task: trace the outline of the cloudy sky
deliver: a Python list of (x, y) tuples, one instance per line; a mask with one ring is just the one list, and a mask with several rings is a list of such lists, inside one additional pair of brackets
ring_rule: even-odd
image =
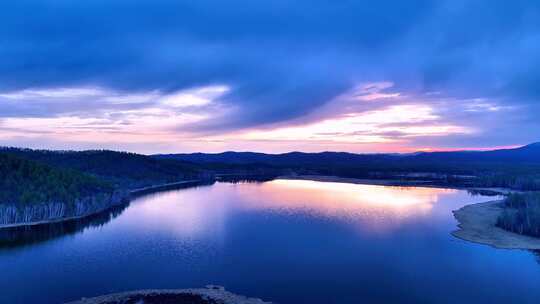
[(515, 146), (540, 140), (540, 0), (406, 0), (351, 1), (315, 0), (230, 0), (226, 1), (120, 0), (73, 1), (69, 0), (19, 0), (0, 3), (0, 145), (62, 149), (86, 149), (103, 148), (147, 153), (240, 150), (271, 152), (300, 151), (408, 152), (417, 150), (474, 149)]

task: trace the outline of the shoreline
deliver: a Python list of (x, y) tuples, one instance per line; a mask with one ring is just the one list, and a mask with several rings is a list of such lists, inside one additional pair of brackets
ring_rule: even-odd
[(468, 205), (452, 212), (455, 218), (458, 222), (458, 229), (450, 233), (455, 237), (467, 241), (479, 244), (487, 245), (499, 249), (511, 249), (540, 250), (540, 238), (536, 238), (529, 236), (517, 234), (503, 229), (496, 226), (496, 222), (503, 209), (501, 200), (498, 200)]
[(185, 187), (193, 187), (204, 184), (205, 180), (187, 180), (172, 183), (162, 184), (129, 190), (128, 189), (127, 194), (122, 197), (118, 203), (112, 203), (105, 208), (86, 214), (75, 216), (63, 217), (55, 219), (18, 223), (0, 225), (0, 229), (5, 229), (23, 227), (28, 227), (66, 222), (78, 220), (97, 215), (108, 211), (115, 207), (128, 205), (131, 201), (137, 197), (162, 191), (170, 190)]
[[(453, 212), (454, 217), (458, 222), (457, 227), (460, 228), (450, 233), (451, 235), (459, 239), (470, 242), (490, 246), (499, 249), (509, 249), (540, 250), (540, 238), (517, 234), (495, 226), (497, 219), (503, 210), (501, 206), (502, 200), (496, 200), (480, 203), (467, 205)], [(418, 187), (441, 188), (462, 190), (485, 191), (497, 195), (506, 195), (512, 192), (519, 192), (510, 189), (500, 188), (483, 188), (442, 186), (418, 183), (415, 181), (405, 182), (397, 180), (381, 180), (363, 179), (345, 178), (330, 176), (283, 176), (278, 178), (284, 179), (297, 180), (307, 180), (327, 182), (347, 183), (369, 185)]]
[[(67, 222), (83, 219), (103, 213), (108, 211), (115, 207), (128, 205), (135, 198), (149, 194), (186, 187), (187, 188), (205, 184), (209, 182), (216, 182), (220, 179), (210, 180), (205, 180), (199, 179), (197, 180), (188, 180), (170, 183), (156, 185), (128, 190), (126, 195), (120, 199), (120, 203), (111, 203), (108, 207), (86, 214), (75, 216), (64, 217), (55, 219), (18, 223), (0, 225), (0, 229), (5, 229), (25, 227), (29, 227)], [(336, 182), (356, 184), (387, 186), (422, 186), (417, 183), (412, 184), (397, 180), (382, 180), (366, 179), (344, 178), (333, 176), (311, 175), (300, 175), (296, 176), (279, 176), (273, 179), (284, 179), (307, 180), (326, 182)]]
[[(503, 209), (499, 206), (501, 201), (490, 201), (482, 203), (469, 205), (453, 211), (459, 229), (450, 233), (455, 237), (470, 242), (487, 245), (501, 249), (530, 249), (535, 250), (540, 249), (540, 238), (536, 238), (517, 234), (495, 226), (496, 220)], [(503, 188), (486, 188), (462, 187), (447, 185), (438, 185), (431, 181), (415, 181), (397, 180), (344, 178), (343, 177), (318, 175), (288, 175), (275, 177), (275, 179), (288, 180), (307, 180), (321, 182), (327, 182), (382, 186), (403, 187), (415, 187), (438, 188), (477, 191), (485, 191), (493, 195), (506, 195), (514, 190)], [(168, 190), (193, 187), (206, 184), (211, 181), (199, 180), (187, 180), (173, 183), (163, 184), (130, 190), (125, 198), (125, 202), (111, 205), (107, 208), (84, 215), (24, 223), (0, 225), (0, 229), (22, 227), (27, 227), (65, 222), (82, 219), (102, 213), (118, 206), (128, 205), (135, 197)]]
[(169, 289), (139, 290), (99, 296), (91, 298), (82, 298), (81, 300), (65, 303), (68, 304), (111, 304), (134, 303), (146, 303), (146, 301), (151, 301), (148, 303), (160, 303), (157, 301), (162, 301), (167, 303), (190, 304), (209, 304), (213, 303), (232, 304), (271, 304), (271, 302), (266, 302), (257, 298), (250, 298), (232, 293), (219, 286), (208, 285), (204, 288), (180, 289)]

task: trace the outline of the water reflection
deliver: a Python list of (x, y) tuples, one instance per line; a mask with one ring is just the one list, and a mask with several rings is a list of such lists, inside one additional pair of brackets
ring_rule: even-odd
[(105, 212), (94, 215), (88, 217), (61, 222), (29, 226), (16, 227), (0, 229), (0, 248), (18, 247), (24, 245), (29, 245), (46, 241), (68, 235), (73, 235), (82, 232), (88, 228), (97, 227), (101, 227), (120, 215), (128, 206), (127, 204), (120, 206), (114, 207)]
[[(143, 227), (148, 231), (166, 231), (179, 237), (198, 238), (205, 234), (223, 234), (225, 223), (230, 212), (272, 211), (287, 216), (293, 213), (302, 213), (314, 217), (323, 217), (352, 222), (361, 225), (363, 229), (381, 232), (390, 232), (413, 218), (429, 216), (435, 204), (440, 201), (442, 196), (456, 194), (457, 190), (446, 189), (364, 185), (341, 183), (278, 179), (264, 182), (238, 183), (234, 180), (211, 187), (202, 197), (194, 188), (181, 191), (169, 191), (145, 195), (136, 199), (133, 203), (136, 207), (121, 206), (91, 217), (64, 222), (34, 226), (0, 229), (0, 247), (12, 247), (42, 242), (66, 235), (71, 235), (83, 232), (88, 228), (103, 226), (126, 211), (125, 220), (120, 219), (118, 225)], [(229, 198), (223, 199), (221, 187), (229, 187), (233, 189)], [(203, 188), (209, 185), (198, 185)]]
[[(522, 251), (500, 250), (455, 239), (449, 233), (457, 227), (451, 211), (466, 205), (493, 199), (482, 196), (472, 196), (465, 191), (429, 188), (371, 186), (301, 181), (275, 180), (262, 183), (217, 183), (212, 186), (164, 192), (137, 198), (120, 214), (91, 223), (42, 230), (41, 236), (32, 235), (24, 237), (25, 231), (6, 237), (12, 241), (20, 239), (41, 241), (52, 238), (56, 240), (37, 245), (0, 251), (0, 286), (9, 286), (0, 292), (0, 303), (62, 303), (79, 298), (137, 289), (198, 287), (211, 283), (225, 286), (230, 290), (281, 303), (459, 303), (537, 303), (540, 297), (538, 265), (530, 253)], [(68, 237), (58, 238), (64, 233), (73, 234)]]
[[(268, 212), (289, 216), (296, 213), (312, 217), (323, 218), (346, 222), (364, 230), (380, 233), (389, 233), (414, 220), (430, 218), (435, 221), (437, 216), (447, 219), (451, 217), (451, 207), (443, 208), (434, 208), (435, 204), (440, 204), (446, 196), (454, 201), (461, 195), (465, 201), (468, 196), (458, 190), (437, 188), (382, 186), (300, 180), (276, 179), (278, 180), (239, 183), (235, 180), (225, 183), (221, 182), (212, 187), (201, 185), (197, 187), (208, 187), (203, 196), (194, 188), (178, 191), (168, 191), (145, 195), (134, 200), (132, 209), (125, 206), (115, 208), (107, 212), (86, 218), (65, 222), (27, 227), (0, 229), (0, 247), (11, 247), (41, 242), (67, 235), (74, 235), (92, 227), (101, 227), (124, 213), (117, 225), (131, 229), (142, 228), (149, 232), (173, 233), (176, 238), (199, 238), (205, 235), (223, 236), (228, 217), (233, 213)], [(230, 188), (228, 197), (223, 197), (223, 187)]]
[(244, 199), (240, 200), (244, 209), (273, 210), (277, 212), (291, 213), (298, 212), (308, 213), (313, 216), (346, 219), (353, 221), (360, 221), (362, 225), (379, 231), (390, 230), (399, 226), (407, 220), (427, 216), (432, 212), (434, 204), (440, 201), (443, 196), (455, 195), (458, 190), (435, 188), (401, 187), (391, 186), (379, 186), (303, 180), (287, 180), (283, 179), (261, 184), (257, 187), (238, 187), (237, 190)]
[(180, 191), (173, 191), (157, 193), (139, 198), (133, 201), (133, 207), (126, 211), (125, 216), (120, 219), (117, 224), (126, 228), (143, 229), (147, 232), (158, 233), (172, 234), (177, 238), (199, 238), (206, 234), (220, 233), (223, 229), (227, 210), (228, 202), (221, 197), (213, 195), (213, 191), (209, 188), (208, 195), (203, 196), (199, 195), (198, 189), (208, 187), (206, 186), (200, 186), (200, 187), (187, 189)]
[[(122, 214), (130, 205), (130, 203), (111, 208), (103, 212), (83, 218), (66, 221), (47, 224), (7, 228), (0, 229), (0, 248), (6, 248), (23, 246), (42, 242), (68, 235), (72, 235), (84, 232), (87, 228), (94, 228), (101, 227), (105, 225)], [(177, 190), (187, 188), (196, 188), (211, 185), (215, 182), (205, 181), (195, 184), (191, 183), (183, 184), (173, 184), (160, 188), (165, 192), (157, 192), (151, 193), (152, 189), (147, 192), (142, 191), (136, 194), (132, 194), (131, 198), (136, 201), (141, 200), (144, 202), (152, 201), (155, 197), (158, 201), (165, 202), (171, 199), (166, 196), (177, 192), (168, 190)], [(181, 217), (190, 218), (190, 215), (183, 212), (156, 214), (152, 214), (152, 210), (158, 210), (150, 205), (143, 205), (143, 207), (135, 209), (135, 212), (142, 212), (146, 213), (145, 218), (149, 216), (154, 216), (158, 220), (168, 215), (173, 215), (181, 221)], [(154, 204), (160, 209), (161, 203)]]

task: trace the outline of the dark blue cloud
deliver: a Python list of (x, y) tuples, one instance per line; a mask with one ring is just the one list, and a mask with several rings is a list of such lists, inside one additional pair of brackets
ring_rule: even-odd
[(361, 82), (388, 80), (395, 83), (395, 90), (420, 94), (435, 91), (457, 98), (490, 97), (502, 103), (538, 109), (540, 70), (540, 1), (507, 0), (383, 1), (280, 0), (266, 1), (241, 0), (223, 1), (200, 0), (196, 1), (151, 0), (146, 1), (108, 0), (84, 1), (56, 0), (22, 0), (2, 3), (0, 9), (0, 92), (32, 88), (83, 86), (97, 86), (130, 93), (156, 90), (167, 92), (203, 85), (226, 84), (233, 90), (221, 99), (222, 103), (239, 109), (236, 114), (199, 127), (205, 129), (233, 129), (283, 121), (303, 116)]

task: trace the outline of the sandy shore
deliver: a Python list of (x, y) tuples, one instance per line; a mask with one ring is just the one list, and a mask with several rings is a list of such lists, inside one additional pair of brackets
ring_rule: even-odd
[(459, 230), (452, 232), (454, 236), (461, 239), (502, 249), (521, 249), (536, 250), (540, 249), (540, 239), (517, 234), (502, 229), (495, 226), (498, 217), (503, 210), (502, 201), (492, 201), (483, 203), (469, 205), (453, 212), (455, 217), (459, 223)]
[[(503, 210), (501, 205), (502, 201), (491, 201), (489, 202), (469, 205), (453, 212), (455, 217), (458, 221), (459, 230), (452, 232), (452, 236), (468, 241), (503, 249), (519, 249), (540, 250), (540, 239), (510, 232), (495, 226), (498, 217)], [(307, 175), (301, 176), (288, 176), (278, 177), (281, 179), (304, 180), (309, 180), (325, 182), (333, 182), (359, 184), (389, 186), (412, 186), (419, 187), (456, 188), (423, 183), (417, 181), (383, 180), (345, 178), (330, 176)], [(468, 190), (487, 191), (493, 194), (503, 195), (515, 191), (503, 188), (464, 188)]]
[(260, 299), (254, 298), (249, 298), (226, 291), (223, 287), (210, 285), (205, 288), (193, 289), (180, 289), (158, 290), (142, 290), (101, 296), (93, 298), (84, 298), (78, 301), (66, 303), (67, 304), (113, 304), (136, 303), (155, 303), (196, 304), (269, 304), (272, 302), (265, 302)]

